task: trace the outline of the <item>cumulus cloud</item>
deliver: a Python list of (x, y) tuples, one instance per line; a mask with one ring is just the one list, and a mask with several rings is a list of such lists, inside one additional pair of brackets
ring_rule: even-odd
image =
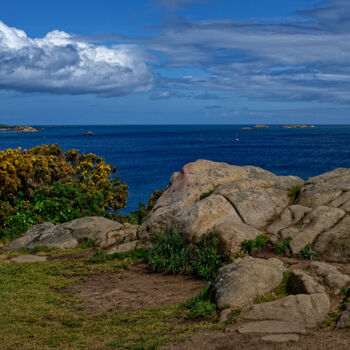
[(24, 31), (9, 27), (0, 21), (0, 89), (14, 90), (24, 92), (43, 92), (73, 94), (95, 94), (99, 96), (116, 96), (136, 92), (142, 92), (149, 91), (153, 85), (153, 75), (151, 69), (146, 63), (147, 55), (138, 47), (134, 45), (116, 45), (111, 47), (99, 46), (76, 40), (69, 34), (57, 30), (50, 32), (43, 38), (29, 38)]

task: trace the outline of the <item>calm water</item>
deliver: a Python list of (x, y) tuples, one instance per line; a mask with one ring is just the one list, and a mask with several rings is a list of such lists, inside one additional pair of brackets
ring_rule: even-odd
[[(240, 126), (74, 126), (64, 127), (45, 127), (44, 132), (32, 134), (0, 134), (0, 149), (34, 146), (47, 143), (57, 143), (65, 150), (75, 148), (86, 153), (92, 152), (103, 157), (109, 162), (118, 167), (120, 178), (128, 184), (130, 192), (127, 211), (136, 210), (139, 201), (146, 201), (153, 191), (166, 186), (172, 173), (180, 170), (185, 163), (201, 158), (238, 165), (252, 165), (259, 166), (280, 175), (296, 174), (304, 179), (338, 167), (350, 167), (350, 126), (318, 126), (314, 129), (288, 129), (274, 128), (249, 131), (243, 131)], [(83, 136), (82, 132), (92, 131), (95, 135), (91, 137)], [(231, 142), (238, 136), (239, 141)]]

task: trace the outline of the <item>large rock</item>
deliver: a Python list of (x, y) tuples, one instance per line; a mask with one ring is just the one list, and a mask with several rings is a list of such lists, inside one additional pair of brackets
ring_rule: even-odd
[(345, 212), (341, 209), (324, 206), (318, 206), (305, 216), (300, 225), (297, 227), (288, 228), (281, 231), (282, 237), (285, 238), (291, 238), (290, 243), (290, 247), (293, 253), (296, 254), (298, 253), (306, 246), (313, 243), (317, 236), (321, 233), (328, 230), (338, 222), (345, 216)]
[(346, 328), (350, 327), (350, 303), (347, 303), (345, 310), (342, 312), (338, 320), (337, 325), (340, 328)]
[(295, 270), (291, 276), (291, 282), (296, 293), (303, 293), (301, 294), (289, 295), (281, 299), (265, 303), (252, 305), (243, 309), (240, 314), (240, 320), (249, 322), (239, 326), (238, 331), (241, 333), (267, 333), (271, 334), (292, 333), (306, 333), (306, 330), (315, 326), (326, 318), (330, 309), (330, 301), (328, 296), (325, 292), (324, 288), (303, 271)]
[(337, 268), (327, 263), (323, 262), (310, 262), (310, 268), (314, 270), (318, 276), (321, 276), (324, 280), (324, 282), (330, 289), (334, 294), (339, 294), (342, 288), (346, 287), (350, 285), (350, 277), (346, 275), (339, 272)]
[(127, 224), (123, 224), (101, 217), (87, 217), (78, 219), (59, 225), (55, 225), (48, 223), (36, 225), (29, 229), (24, 236), (3, 247), (2, 250), (16, 250), (38, 246), (54, 247), (64, 249), (76, 247), (79, 243), (89, 239), (95, 240), (102, 248), (105, 248), (129, 242), (136, 239), (137, 230), (137, 226)]
[[(237, 228), (229, 231), (232, 236), (228, 237), (229, 233), (220, 234), (226, 237), (226, 242), (240, 242), (248, 237), (256, 237), (255, 233), (259, 230), (264, 229), (269, 221), (289, 205), (290, 199), (288, 193), (291, 187), (302, 184), (304, 180), (293, 176), (277, 176), (263, 169), (251, 166), (239, 167), (222, 163), (216, 163), (203, 160), (199, 160), (193, 163), (186, 164), (183, 168), (181, 173), (177, 173), (172, 176), (169, 188), (162, 195), (138, 231), (138, 237), (145, 245), (149, 241), (150, 235), (154, 232), (160, 231), (170, 226), (178, 226), (187, 236), (191, 240), (198, 240), (200, 236), (208, 231), (222, 226), (224, 222), (231, 222)], [(204, 193), (208, 197), (200, 200)], [(232, 250), (238, 250), (237, 244)]]
[(331, 261), (342, 262), (350, 262), (350, 217), (346, 215), (346, 217), (328, 231), (321, 233), (313, 245), (313, 249), (320, 254), (323, 258)]
[(283, 210), (279, 218), (275, 221), (267, 228), (267, 232), (271, 235), (271, 240), (275, 243), (278, 239), (278, 233), (282, 230), (300, 222), (301, 219), (313, 209), (299, 205), (291, 205)]
[(298, 199), (298, 203), (304, 206), (309, 207), (313, 207), (326, 205), (331, 202), (332, 202), (334, 206), (334, 201), (345, 192), (350, 190), (350, 169), (341, 168), (309, 179), (303, 187), (301, 191), (300, 195)]
[(246, 257), (238, 262), (222, 267), (219, 271), (212, 285), (211, 294), (219, 309), (227, 307), (234, 308), (238, 308), (253, 302), (256, 297), (261, 296), (271, 291), (280, 285), (283, 279), (283, 274), (285, 267), (281, 261), (273, 258), (268, 260)]

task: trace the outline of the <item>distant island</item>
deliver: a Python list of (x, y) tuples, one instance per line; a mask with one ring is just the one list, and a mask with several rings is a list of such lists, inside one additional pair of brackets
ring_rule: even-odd
[(3, 124), (0, 124), (0, 132), (4, 132), (2, 133), (9, 132), (26, 133), (30, 133), (42, 131), (33, 127), (24, 125), (11, 126)]
[(254, 125), (256, 126), (243, 127), (242, 130), (255, 130), (259, 129), (276, 128), (292, 129), (295, 128), (315, 128), (315, 126), (313, 125), (300, 124), (296, 124), (280, 126), (272, 126), (260, 124)]

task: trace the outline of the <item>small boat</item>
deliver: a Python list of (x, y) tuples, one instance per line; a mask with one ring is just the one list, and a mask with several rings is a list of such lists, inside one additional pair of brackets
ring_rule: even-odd
[(89, 132), (82, 134), (88, 136), (92, 136), (95, 134), (91, 131), (87, 131)]

